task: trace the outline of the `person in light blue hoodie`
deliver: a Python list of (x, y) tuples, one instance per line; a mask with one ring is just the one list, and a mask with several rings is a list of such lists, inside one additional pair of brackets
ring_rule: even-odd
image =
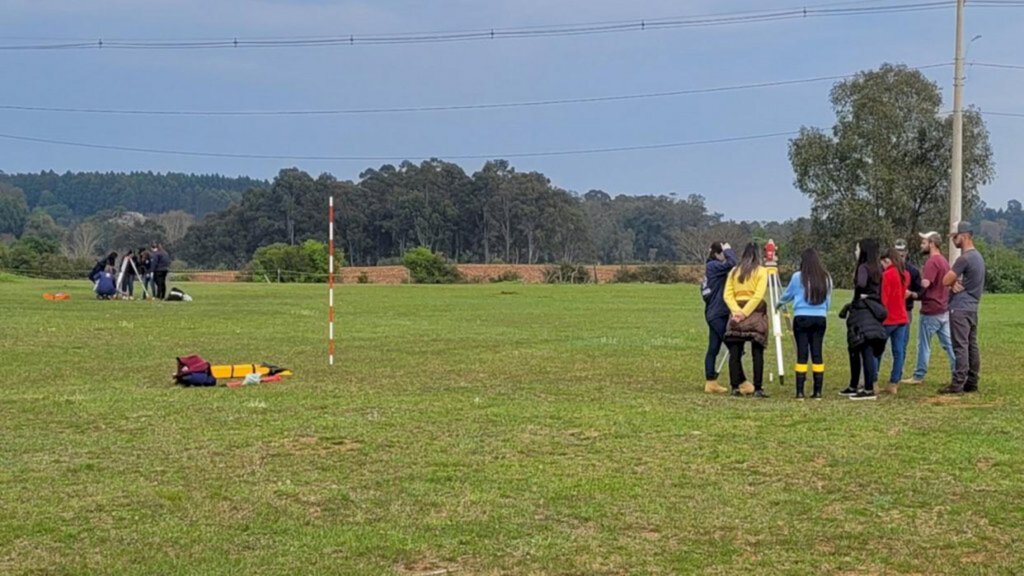
[(823, 358), (823, 343), (826, 330), (826, 317), (831, 303), (832, 283), (830, 276), (822, 264), (816, 249), (807, 249), (801, 255), (800, 270), (793, 275), (778, 305), (779, 309), (792, 301), (794, 308), (793, 330), (797, 348), (797, 362), (795, 366), (796, 382), (796, 398), (801, 401), (805, 396), (805, 387), (808, 368), (808, 357), (812, 360), (813, 386), (812, 398), (821, 400), (822, 394), (825, 366)]

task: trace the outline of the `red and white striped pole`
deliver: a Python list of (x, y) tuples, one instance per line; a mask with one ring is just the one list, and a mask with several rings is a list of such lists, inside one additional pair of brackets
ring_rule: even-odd
[(329, 273), (328, 277), (329, 291), (329, 340), (328, 345), (329, 365), (333, 367), (334, 361), (334, 223), (335, 219), (334, 214), (334, 198), (330, 195), (329, 200)]

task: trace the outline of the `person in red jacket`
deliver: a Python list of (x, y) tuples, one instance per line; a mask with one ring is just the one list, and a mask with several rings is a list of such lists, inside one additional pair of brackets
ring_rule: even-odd
[[(911, 279), (909, 272), (905, 270), (902, 257), (896, 249), (892, 248), (882, 258), (883, 273), (881, 287), (881, 300), (889, 315), (883, 323), (892, 349), (893, 365), (889, 383), (885, 391), (888, 394), (896, 395), (901, 378), (906, 356), (907, 332), (909, 328), (909, 317), (906, 307), (906, 300)], [(881, 355), (877, 357), (880, 364)]]

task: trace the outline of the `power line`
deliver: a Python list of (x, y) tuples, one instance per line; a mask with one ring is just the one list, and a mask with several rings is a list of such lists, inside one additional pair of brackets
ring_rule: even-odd
[[(297, 116), (354, 115), (500, 109), (639, 100), (737, 91), (833, 81), (851, 78), (856, 74), (845, 74), (786, 80), (781, 80), (723, 86), (655, 92), (514, 102), (371, 108), (305, 110), (156, 110), (40, 106), (0, 104), (0, 110), (86, 114), (154, 116)], [(948, 67), (950, 63), (938, 63), (912, 68), (918, 70)]]
[[(168, 40), (146, 39), (133, 40), (101, 39), (90, 41), (0, 45), (0, 50), (48, 50), (93, 49), (164, 50), (234, 48), (282, 48), (357, 45), (412, 44), (551, 37), (562, 37), (640, 31), (706, 27), (826, 17), (837, 17), (912, 13), (945, 9), (956, 4), (951, 0), (937, 0), (875, 6), (837, 7), (819, 7), (807, 6), (784, 9), (742, 12), (699, 16), (669, 17), (578, 24), (533, 26), (422, 33), (408, 32), (382, 34), (280, 37), (274, 38), (217, 38), (201, 40), (173, 39)], [(1024, 8), (1023, 0), (973, 0), (970, 6), (981, 8)]]
[(502, 158), (519, 158), (582, 155), (689, 147), (769, 139), (797, 135), (796, 131), (789, 131), (732, 137), (641, 145), (595, 148), (497, 154), (445, 155), (434, 154), (428, 155), (354, 156), (320, 156), (232, 153), (163, 149), (78, 142), (0, 133), (0, 138), (9, 140), (83, 148), (165, 155), (218, 158), (287, 160), (308, 161), (398, 161), (413, 158), (442, 158), (454, 160), (472, 160)]
[(984, 116), (994, 116), (1005, 117), (1020, 118), (1024, 118), (1024, 113), (1001, 112), (997, 112), (987, 111), (982, 110), (981, 113)]
[(968, 66), (977, 67), (999, 69), (1024, 70), (1024, 65), (1016, 65), (993, 63), (986, 63), (974, 62), (968, 64)]

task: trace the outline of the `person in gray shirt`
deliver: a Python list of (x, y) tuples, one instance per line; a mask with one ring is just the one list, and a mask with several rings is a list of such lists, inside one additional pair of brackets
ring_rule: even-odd
[(969, 222), (960, 221), (951, 233), (954, 244), (963, 251), (944, 278), (943, 283), (950, 288), (949, 313), (955, 359), (955, 369), (950, 385), (939, 390), (939, 394), (959, 394), (977, 392), (980, 373), (981, 361), (977, 338), (979, 304), (983, 293), (986, 270), (984, 259), (975, 247), (973, 241), (973, 227)]

